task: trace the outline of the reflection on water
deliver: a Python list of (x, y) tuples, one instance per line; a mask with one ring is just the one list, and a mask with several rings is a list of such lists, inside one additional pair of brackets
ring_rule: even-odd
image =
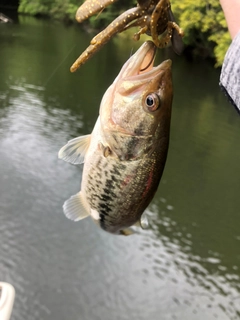
[(73, 223), (64, 217), (61, 207), (65, 199), (79, 190), (81, 175), (81, 167), (73, 166), (57, 160), (57, 151), (70, 138), (90, 132), (96, 119), (101, 96), (117, 74), (122, 64), (129, 56), (131, 47), (124, 48), (121, 41), (112, 41), (77, 73), (73, 75), (68, 72), (69, 67), (79, 53), (86, 47), (90, 38), (75, 27), (65, 27), (57, 23), (20, 17), (20, 25), (0, 26), (0, 68), (1, 72), (0, 95), (0, 280), (11, 282), (16, 287), (16, 298), (12, 320), (83, 319), (182, 319), (186, 320), (219, 319), (240, 319), (240, 219), (239, 215), (240, 199), (237, 192), (240, 188), (239, 169), (239, 116), (228, 104), (218, 88), (218, 72), (205, 63), (190, 64), (181, 57), (173, 57), (173, 64), (175, 95), (174, 99), (170, 148), (166, 168), (158, 192), (147, 211), (151, 221), (151, 228), (131, 237), (116, 237), (103, 232), (87, 219), (78, 223)]

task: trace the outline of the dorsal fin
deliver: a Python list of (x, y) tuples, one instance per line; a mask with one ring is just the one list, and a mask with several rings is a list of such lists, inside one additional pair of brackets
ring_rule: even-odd
[(80, 164), (84, 162), (84, 158), (89, 147), (91, 139), (91, 134), (88, 135), (82, 136), (81, 136), (68, 141), (68, 143), (60, 149), (58, 155), (59, 159), (61, 159), (67, 162), (69, 162), (73, 164)]

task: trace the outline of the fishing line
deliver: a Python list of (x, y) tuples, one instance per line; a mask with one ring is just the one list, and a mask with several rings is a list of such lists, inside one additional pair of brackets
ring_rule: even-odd
[(45, 82), (43, 86), (45, 87), (47, 84), (55, 74), (67, 58), (76, 46), (76, 43), (70, 50), (67, 54), (66, 56), (60, 63), (53, 71)]
[(131, 49), (129, 59), (133, 54), (133, 52), (134, 48), (132, 47)]
[(105, 7), (103, 7), (98, 13), (96, 17), (95, 16), (95, 20), (97, 20), (102, 12), (104, 11)]

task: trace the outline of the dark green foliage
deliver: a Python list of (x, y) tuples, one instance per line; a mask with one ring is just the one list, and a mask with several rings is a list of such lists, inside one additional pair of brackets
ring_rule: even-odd
[(178, 19), (179, 24), (183, 29), (185, 34), (184, 39), (185, 44), (194, 48), (193, 52), (195, 55), (214, 58), (216, 62), (215, 66), (220, 66), (222, 63), (227, 49), (231, 41), (224, 15), (220, 5), (219, 0), (181, 0), (180, 2), (176, 0), (172, 0), (172, 9)]
[(25, 0), (21, 0), (20, 3), (18, 10), (20, 13), (24, 13), (32, 15), (43, 14), (45, 14), (44, 15), (49, 13), (50, 5), (50, 1), (44, 0), (31, 0), (33, 1)]
[(20, 0), (20, 3), (18, 11), (21, 13), (33, 15), (41, 15), (53, 17), (57, 19), (71, 20), (74, 21), (76, 12), (79, 6), (79, 1), (73, 0)]

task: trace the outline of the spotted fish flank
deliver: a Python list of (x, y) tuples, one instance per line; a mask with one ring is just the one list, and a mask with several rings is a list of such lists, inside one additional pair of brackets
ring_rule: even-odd
[(143, 213), (155, 194), (164, 168), (168, 148), (172, 98), (171, 60), (163, 61), (158, 67), (153, 67), (155, 52), (155, 45), (149, 40), (125, 63), (116, 79), (103, 96), (100, 108), (100, 114), (91, 135), (76, 138), (70, 141), (59, 152), (59, 158), (75, 164), (84, 162), (81, 187), (81, 191), (66, 201), (63, 207), (65, 215), (70, 219), (77, 221), (89, 216), (104, 230), (113, 234), (128, 235), (134, 233), (130, 227), (134, 225), (144, 227), (148, 225)]

